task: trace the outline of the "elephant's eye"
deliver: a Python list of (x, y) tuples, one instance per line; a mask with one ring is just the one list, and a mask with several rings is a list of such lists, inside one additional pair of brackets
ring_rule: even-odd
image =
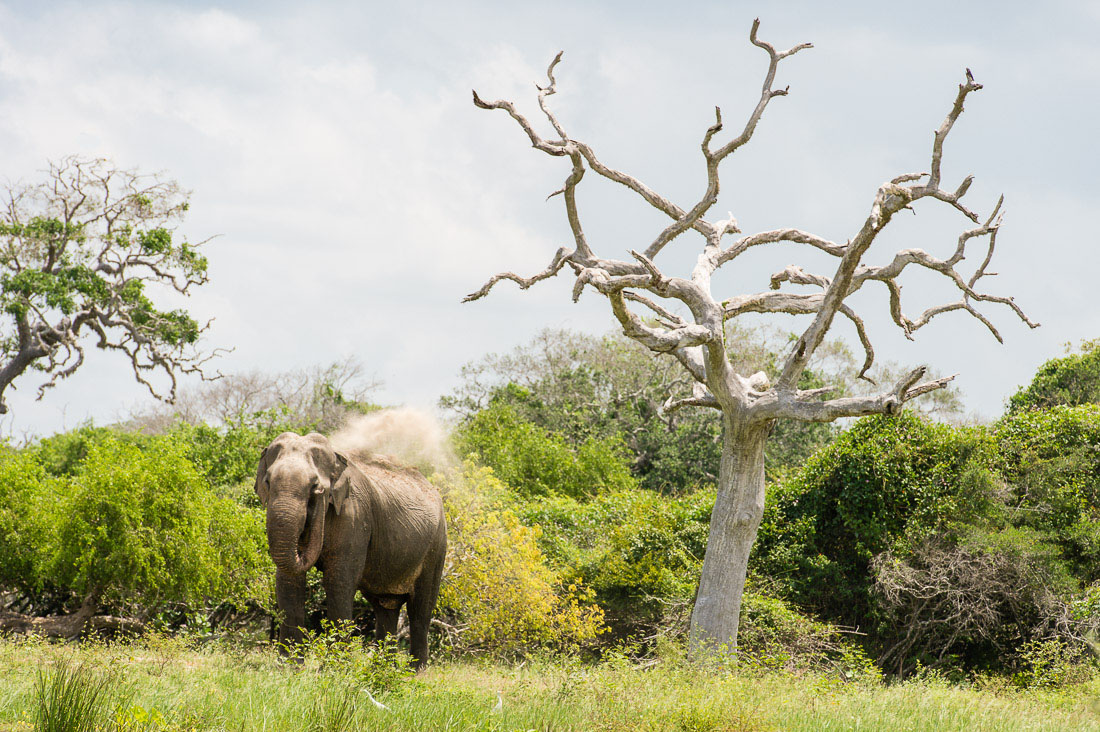
[(313, 494), (319, 494), (323, 493), (323, 488), (316, 479), (311, 484), (310, 489)]

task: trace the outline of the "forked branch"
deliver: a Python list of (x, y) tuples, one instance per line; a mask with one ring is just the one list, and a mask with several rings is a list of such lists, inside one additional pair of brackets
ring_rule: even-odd
[[(941, 313), (963, 310), (982, 322), (999, 341), (1000, 332), (976, 305), (984, 302), (1006, 305), (1029, 327), (1036, 327), (1012, 298), (985, 293), (976, 288), (988, 272), (1003, 214), (1001, 201), (983, 223), (960, 234), (953, 254), (942, 260), (920, 249), (903, 250), (884, 266), (864, 265), (863, 257), (896, 213), (927, 197), (947, 203), (977, 224), (980, 217), (961, 202), (974, 180), (968, 175), (952, 191), (941, 187), (943, 147), (970, 93), (982, 89), (969, 70), (945, 119), (934, 133), (929, 172), (900, 174), (878, 188), (863, 224), (851, 238), (841, 244), (800, 229), (785, 228), (744, 235), (723, 247), (723, 236), (741, 233), (734, 214), (714, 222), (705, 217), (719, 198), (719, 164), (751, 139), (770, 101), (789, 92), (774, 85), (780, 61), (813, 45), (804, 42), (781, 52), (758, 37), (759, 21), (754, 21), (748, 40), (769, 55), (759, 98), (737, 136), (718, 145), (724, 126), (722, 111), (716, 107), (714, 122), (704, 132), (701, 147), (706, 165), (706, 190), (692, 207), (685, 209), (631, 175), (604, 164), (591, 145), (571, 138), (547, 102), (558, 91), (555, 73), (563, 55), (559, 53), (548, 65), (545, 85), (538, 85), (538, 106), (554, 133), (544, 138), (511, 101), (485, 102), (475, 93), (477, 107), (505, 110), (519, 125), (536, 149), (571, 162), (564, 185), (550, 196), (562, 195), (575, 247), (561, 247), (545, 269), (527, 278), (508, 271), (494, 276), (463, 301), (478, 300), (505, 278), (525, 289), (569, 266), (574, 274), (574, 301), (590, 286), (606, 297), (624, 333), (655, 351), (674, 355), (703, 390), (687, 398), (670, 400), (667, 410), (685, 406), (718, 406), (769, 419), (784, 417), (817, 421), (896, 410), (909, 399), (945, 386), (951, 378), (918, 383), (924, 370), (915, 371), (890, 390), (875, 396), (823, 400), (824, 392), (798, 392), (796, 384), (839, 313), (853, 324), (865, 355), (859, 376), (864, 379), (876, 356), (863, 320), (845, 300), (869, 281), (881, 282), (887, 288), (891, 317), (908, 337)], [(671, 220), (642, 251), (628, 249), (633, 260), (601, 259), (589, 244), (581, 224), (576, 192), (587, 171), (628, 188)], [(734, 372), (726, 354), (724, 321), (746, 313), (782, 313), (814, 316), (793, 346), (775, 383), (763, 386)], [(735, 296), (719, 302), (710, 294), (712, 273), (754, 247), (783, 242), (807, 245), (838, 259), (834, 272), (819, 275), (792, 264), (772, 276), (769, 291)], [(913, 319), (903, 314), (899, 277), (910, 264), (947, 276), (960, 292), (959, 300), (930, 308)], [(704, 239), (689, 280), (667, 275), (654, 262), (663, 249), (680, 235), (693, 230)], [(968, 278), (958, 270), (970, 242), (985, 237), (988, 244), (983, 262)], [(677, 314), (669, 301), (687, 309), (690, 319)], [(629, 309), (630, 302), (645, 308), (645, 318)], [(790, 287), (812, 288), (810, 292), (789, 291)]]

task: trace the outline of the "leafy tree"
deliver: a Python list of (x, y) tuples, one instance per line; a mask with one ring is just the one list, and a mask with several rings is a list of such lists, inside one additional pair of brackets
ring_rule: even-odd
[(1030, 409), (1046, 409), (1059, 405), (1073, 406), (1083, 404), (1100, 402), (1100, 338), (1081, 343), (1080, 352), (1049, 360), (1041, 366), (1030, 384), (1019, 389), (1009, 400), (1008, 412), (1015, 413)]
[[(2, 393), (30, 368), (48, 374), (37, 395), (76, 372), (84, 362), (86, 337), (94, 337), (95, 347), (120, 352), (128, 358), (136, 379), (154, 395), (171, 400), (175, 395), (177, 374), (201, 374), (208, 357), (195, 347), (205, 328), (182, 309), (162, 309), (152, 297), (158, 285), (185, 295), (207, 282), (207, 261), (199, 246), (180, 239), (174, 230), (188, 209), (188, 194), (173, 181), (120, 169), (105, 160), (69, 157), (50, 165), (41, 183), (8, 185), (4, 193), (5, 202), (0, 212), (0, 305), (8, 326), (0, 332), (0, 414), (8, 411)], [(167, 380), (167, 388), (153, 384), (154, 373)]]

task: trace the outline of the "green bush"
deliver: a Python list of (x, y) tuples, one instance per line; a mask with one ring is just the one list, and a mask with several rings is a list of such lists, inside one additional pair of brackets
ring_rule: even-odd
[(540, 528), (539, 542), (554, 566), (594, 591), (596, 600), (604, 610), (617, 638), (660, 624), (669, 607), (689, 601), (698, 580), (714, 498), (713, 491), (701, 491), (678, 498), (667, 498), (641, 488), (604, 494), (584, 503), (560, 496), (532, 501), (518, 508), (523, 523)]
[(108, 438), (134, 445), (143, 446), (155, 438), (142, 434), (109, 428), (86, 425), (70, 431), (56, 434), (41, 440), (25, 451), (34, 457), (46, 472), (53, 476), (64, 477), (73, 475), (87, 457), (90, 450), (97, 442)]
[(520, 495), (525, 497), (557, 495), (581, 498), (633, 486), (634, 482), (625, 459), (625, 448), (621, 440), (589, 438), (573, 450), (560, 435), (546, 432), (531, 422), (523, 419), (515, 409), (505, 404), (496, 404), (476, 414), (458, 430), (457, 441), (460, 451), (466, 455), (476, 454), (484, 464), (492, 468), (496, 476)]
[(40, 462), (30, 453), (4, 449), (0, 454), (0, 537), (0, 586), (33, 595), (45, 589), (49, 578), (45, 567), (56, 544), (56, 522), (60, 515), (57, 508), (62, 492), (59, 481), (46, 473)]
[(1082, 342), (1080, 353), (1049, 360), (1040, 367), (1030, 384), (1019, 389), (1009, 400), (1008, 409), (1011, 414), (1034, 409), (1048, 409), (1058, 405), (1074, 406), (1082, 404), (1100, 402), (1100, 339)]
[(151, 439), (142, 447), (109, 434), (95, 441), (69, 481), (57, 505), (57, 539), (49, 562), (51, 574), (61, 585), (80, 595), (90, 594), (150, 608), (166, 603), (258, 597), (270, 573), (262, 520), (231, 501), (218, 498), (187, 457), (185, 446), (170, 438)]
[(384, 643), (365, 645), (362, 638), (356, 636), (354, 624), (347, 620), (335, 624), (325, 619), (319, 632), (306, 631), (299, 648), (295, 649), (303, 663), (303, 668), (311, 671), (322, 670), (343, 676), (357, 692), (365, 688), (375, 693), (390, 692), (397, 690), (414, 675), (409, 663), (409, 656), (400, 649), (395, 638), (389, 636)]
[(913, 542), (956, 523), (963, 523), (987, 511), (995, 482), (990, 471), (993, 462), (992, 441), (982, 430), (929, 423), (909, 413), (861, 419), (826, 449), (819, 451), (797, 473), (772, 488), (749, 571), (774, 578), (791, 599), (833, 621), (865, 628), (873, 621), (870, 573), (871, 558), (901, 543)]
[(1060, 406), (1047, 410), (1032, 410), (1009, 415), (993, 426), (1001, 470), (1011, 489), (1012, 522), (1051, 534), (1049, 539), (1061, 547), (1076, 576), (1086, 585), (1100, 579), (1100, 405), (1090, 404), (1071, 407)]

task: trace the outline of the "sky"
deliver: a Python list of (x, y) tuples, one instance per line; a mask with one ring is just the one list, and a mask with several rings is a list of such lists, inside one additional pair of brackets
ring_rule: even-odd
[[(889, 319), (886, 292), (869, 286), (853, 300), (882, 359), (955, 373), (969, 410), (991, 419), (1043, 361), (1062, 354), (1066, 344), (1100, 336), (1095, 277), (1100, 267), (1100, 239), (1090, 221), (1099, 201), (1100, 2), (880, 3), (607, 2), (507, 3), (0, 2), (0, 182), (34, 181), (48, 162), (70, 154), (108, 157), (123, 167), (164, 173), (194, 193), (182, 234), (208, 243), (211, 281), (186, 302), (199, 319), (214, 318), (204, 345), (234, 349), (217, 362), (221, 372), (284, 371), (356, 356), (384, 386), (373, 397), (383, 403), (429, 407), (457, 385), (461, 364), (526, 343), (545, 326), (605, 334), (617, 325), (604, 298), (591, 290), (573, 304), (565, 275), (524, 292), (505, 282), (479, 302), (460, 301), (499, 270), (535, 273), (571, 238), (560, 197), (545, 201), (569, 172), (564, 162), (537, 152), (506, 114), (475, 109), (469, 93), (513, 100), (534, 118), (536, 89), (553, 54), (564, 50), (553, 106), (572, 138), (588, 141), (603, 159), (688, 207), (706, 187), (699, 144), (718, 104), (730, 130), (748, 117), (766, 69), (766, 55), (747, 41), (753, 17), (761, 17), (760, 36), (783, 49), (808, 40), (814, 47), (782, 62), (776, 82), (791, 92), (771, 103), (752, 141), (722, 165), (722, 194), (711, 219), (732, 212), (745, 232), (792, 226), (841, 242), (860, 228), (879, 184), (902, 173), (928, 170), (933, 129), (944, 119), (967, 67), (985, 88), (971, 97), (944, 150), (944, 188), (975, 174), (966, 201), (984, 217), (1003, 192), (1007, 211), (986, 291), (1012, 296), (1042, 328), (1030, 330), (1001, 305), (982, 308), (1005, 336), (1002, 346), (969, 315), (945, 314), (907, 341)], [(91, 420), (104, 425), (152, 404), (122, 358), (94, 351), (80, 371), (36, 403), (36, 373), (19, 380), (0, 430), (12, 436), (44, 435)], [(587, 176), (577, 195), (589, 240), (598, 255), (617, 259), (645, 246), (666, 222), (627, 189)], [(969, 222), (943, 204), (926, 202), (892, 222), (864, 260), (879, 265), (909, 246), (946, 257)], [(714, 280), (718, 298), (766, 289), (769, 275), (791, 263), (825, 274), (836, 264), (792, 244), (738, 258)], [(907, 270), (903, 298), (909, 316), (956, 295), (934, 276)], [(702, 240), (685, 234), (657, 260), (666, 274), (687, 276)], [(800, 331), (809, 321), (786, 319), (774, 323)], [(835, 335), (854, 339), (842, 323)]]

